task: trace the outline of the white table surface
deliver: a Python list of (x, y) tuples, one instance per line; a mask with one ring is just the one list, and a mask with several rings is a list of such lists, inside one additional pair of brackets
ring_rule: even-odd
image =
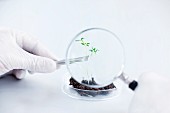
[(0, 86), (0, 112), (5, 113), (105, 113), (103, 112), (112, 113), (126, 113), (133, 93), (132, 91), (125, 89), (119, 96), (109, 100), (103, 101), (89, 101), (74, 99), (63, 93), (62, 87), (63, 83), (63, 79), (62, 76), (64, 75), (63, 71), (61, 72), (56, 72), (52, 74), (47, 74), (45, 75), (39, 74), (34, 77), (34, 75), (29, 76), (24, 79), (25, 80), (18, 81), (13, 78), (8, 76), (8, 77), (1, 79)]
[[(126, 50), (126, 65), (125, 72), (129, 74), (133, 78), (137, 78), (142, 73), (148, 71), (152, 71), (169, 76), (170, 72), (169, 68), (170, 60), (170, 1), (166, 0), (116, 0), (26, 0), (0, 0), (0, 26), (3, 26), (18, 29), (28, 32), (35, 35), (51, 50), (57, 55), (58, 59), (63, 59), (69, 42), (78, 32), (90, 27), (99, 27), (106, 28), (114, 32), (122, 41)], [(24, 80), (18, 81), (11, 77), (7, 77), (0, 80), (0, 113), (127, 113), (133, 93), (126, 86), (122, 88), (122, 93), (117, 97), (107, 101), (99, 101), (95, 102), (91, 101), (85, 101), (73, 99), (64, 94), (61, 89), (63, 81), (62, 80), (67, 71), (63, 66), (61, 69), (53, 73), (47, 74), (40, 74), (28, 75)]]

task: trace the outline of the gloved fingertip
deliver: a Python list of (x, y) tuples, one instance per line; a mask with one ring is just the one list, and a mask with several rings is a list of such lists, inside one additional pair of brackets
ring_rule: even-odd
[(36, 72), (47, 73), (54, 72), (57, 68), (56, 62), (54, 60), (47, 58), (39, 58), (36, 63), (38, 64), (34, 65), (37, 67), (33, 68), (36, 70), (32, 70), (30, 71)]
[(54, 54), (50, 52), (49, 53), (49, 58), (53, 59), (53, 60), (57, 61), (57, 56)]
[(54, 61), (50, 59), (50, 60), (46, 62), (46, 67), (45, 65), (46, 70), (45, 68), (46, 72), (54, 72), (58, 67), (58, 66), (55, 61)]
[(13, 73), (17, 79), (21, 80), (22, 79), (26, 76), (26, 70), (20, 70), (22, 69), (18, 70), (14, 70)]
[(56, 62), (56, 69), (58, 69), (62, 66), (60, 65), (59, 65), (57, 60), (53, 60)]

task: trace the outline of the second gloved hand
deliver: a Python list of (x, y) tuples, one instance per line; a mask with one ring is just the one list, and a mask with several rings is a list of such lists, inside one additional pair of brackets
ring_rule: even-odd
[(56, 57), (43, 46), (39, 41), (39, 40), (23, 32), (11, 30), (12, 29), (0, 29), (0, 75), (4, 75), (6, 73), (12, 73), (19, 79), (23, 78), (25, 75), (27, 70), (31, 72), (33, 72), (46, 73), (55, 71), (58, 67), (56, 62), (54, 61), (57, 61)]
[(129, 109), (129, 113), (170, 113), (170, 106), (169, 108), (170, 102), (170, 78), (166, 76), (159, 75), (155, 73), (145, 73), (139, 77), (139, 81), (138, 82), (139, 84), (134, 93), (134, 95)]

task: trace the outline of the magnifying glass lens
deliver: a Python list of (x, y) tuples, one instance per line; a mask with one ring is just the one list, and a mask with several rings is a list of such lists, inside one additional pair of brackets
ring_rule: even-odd
[[(92, 28), (83, 31), (76, 35), (69, 45), (66, 56), (66, 64), (69, 72), (72, 77), (78, 82), (84, 85), (91, 87), (97, 87), (97, 88), (105, 86), (110, 84), (114, 81), (115, 77), (119, 76), (122, 72), (124, 67), (124, 49), (122, 44), (118, 37), (113, 33), (108, 30), (99, 28)], [(82, 58), (80, 62), (76, 62), (72, 63), (69, 59), (73, 59), (76, 58)]]

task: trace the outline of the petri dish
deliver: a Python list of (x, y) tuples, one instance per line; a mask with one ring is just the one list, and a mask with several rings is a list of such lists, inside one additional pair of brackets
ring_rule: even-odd
[(118, 97), (118, 96), (121, 92), (123, 85), (121, 81), (121, 80), (118, 79), (113, 82), (115, 86), (116, 87), (111, 89), (95, 90), (91, 90), (76, 88), (71, 85), (70, 84), (70, 79), (71, 77), (69, 73), (67, 73), (64, 77), (63, 81), (62, 90), (65, 94), (72, 98), (81, 100), (90, 101), (102, 101), (112, 99)]

